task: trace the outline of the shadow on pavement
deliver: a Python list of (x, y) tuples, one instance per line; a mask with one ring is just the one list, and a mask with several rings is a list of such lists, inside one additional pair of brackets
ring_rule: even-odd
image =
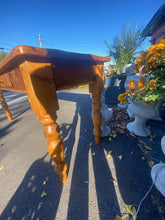
[[(73, 153), (73, 148), (76, 138), (78, 138), (78, 143), (73, 170), (70, 189), (70, 195), (68, 205), (67, 219), (73, 220), (76, 219), (88, 219), (89, 213), (89, 169), (94, 170), (94, 175), (96, 188), (96, 192), (98, 203), (98, 207), (94, 207), (98, 212), (100, 219), (114, 219), (116, 214), (120, 212), (116, 195), (115, 194), (114, 184), (110, 180), (112, 177), (103, 149), (104, 145), (95, 145), (92, 131), (93, 127), (91, 117), (91, 101), (89, 95), (81, 94), (66, 93), (60, 92), (57, 97), (60, 99), (76, 102), (76, 109), (72, 124), (61, 124), (61, 134), (63, 138), (67, 137), (64, 142), (64, 146), (68, 146), (65, 159), (68, 165), (68, 170), (70, 166), (70, 160)], [(28, 219), (40, 219), (51, 220), (55, 219), (59, 204), (63, 186), (60, 182), (58, 178), (54, 173), (51, 160), (49, 163), (44, 161), (45, 155), (44, 157), (34, 162), (29, 169), (20, 185), (1, 215), (1, 219), (9, 219), (13, 220)], [(89, 167), (89, 150), (93, 151), (93, 147), (97, 150), (95, 157), (93, 157), (93, 168)], [(80, 120), (80, 133), (78, 137), (75, 137), (75, 131), (78, 119), (79, 116)], [(93, 145), (90, 146), (91, 141)]]
[[(127, 204), (131, 204), (136, 208), (139, 203), (151, 185), (150, 168), (142, 158), (142, 155), (134, 139), (127, 135), (118, 134), (117, 136), (111, 143), (107, 137), (102, 139), (102, 143), (99, 145), (94, 144), (94, 137), (92, 132), (93, 126), (91, 116), (91, 102), (90, 95), (65, 92), (58, 92), (58, 98), (64, 100), (71, 101), (76, 103), (76, 108), (72, 124), (60, 124), (61, 134), (64, 140), (65, 153), (66, 155), (65, 159), (68, 165), (68, 170), (70, 167), (72, 154), (75, 153), (75, 160), (71, 179), (70, 194), (68, 203), (67, 220), (85, 220), (89, 218), (89, 209), (93, 209), (93, 212), (98, 211), (97, 216), (102, 220), (114, 220), (117, 214), (121, 216), (121, 206), (123, 203), (119, 199), (116, 189), (118, 186), (120, 197)], [(46, 155), (34, 162), (29, 169), (19, 187), (11, 199), (1, 215), (1, 219), (19, 220), (22, 219), (52, 220), (56, 218), (63, 187), (58, 178), (54, 173), (51, 160), (48, 162), (43, 161)], [(161, 220), (160, 214), (157, 206), (150, 200), (158, 193), (154, 187), (149, 197), (145, 201), (139, 213), (138, 220), (144, 219), (147, 220)], [(98, 207), (93, 207), (93, 204), (89, 204), (89, 173), (93, 172), (94, 178), (94, 187), (97, 199)], [(80, 132), (78, 136), (75, 136), (76, 132), (76, 126), (80, 119)], [(77, 151), (73, 152), (73, 147), (76, 140), (78, 141), (77, 147)], [(106, 153), (112, 150), (112, 156), (107, 158)], [(89, 157), (92, 157), (92, 167), (89, 166)], [(114, 173), (116, 173), (116, 181), (114, 178)], [(118, 159), (121, 154), (123, 159)], [(108, 161), (115, 166), (110, 166)], [(90, 219), (95, 219), (91, 216)]]
[(6, 126), (4, 127), (0, 127), (1, 132), (0, 133), (0, 138), (1, 138), (6, 135), (12, 131), (12, 126), (20, 121), (20, 118), (19, 117), (24, 113), (29, 110), (30, 110), (30, 105), (28, 101), (29, 100), (25, 100), (21, 102), (20, 101), (19, 105), (15, 104), (9, 105), (9, 108), (12, 115), (13, 120), (12, 121), (8, 121), (8, 120), (5, 114), (3, 109), (0, 109), (0, 120), (1, 122), (5, 120), (8, 122)]
[(24, 93), (19, 93), (11, 91), (3, 90), (3, 95), (5, 99), (7, 102), (21, 98), (26, 98), (27, 100), (27, 95)]
[(24, 219), (28, 220), (33, 219), (45, 219), (53, 220), (56, 214), (62, 189), (62, 183), (58, 182), (58, 177), (55, 175), (51, 163), (51, 159), (49, 163), (43, 161), (46, 155), (44, 157), (34, 162), (29, 169), (26, 174), (22, 182), (4, 210), (1, 216), (1, 219), (6, 219), (17, 220)]
[[(95, 180), (97, 200), (100, 219), (114, 219), (116, 213), (120, 213), (113, 183), (109, 180), (113, 178), (112, 177), (107, 161), (105, 157), (104, 149), (106, 145), (105, 145), (104, 141), (101, 145), (96, 145), (94, 141), (93, 130), (93, 125), (91, 117), (91, 102), (90, 95), (82, 94), (59, 92), (57, 98), (69, 101), (76, 102), (76, 111), (74, 117), (73, 122), (70, 129), (74, 137), (76, 124), (78, 119), (78, 114), (80, 117), (80, 132), (79, 136), (77, 149), (73, 171), (71, 185), (70, 195), (68, 209), (68, 214), (67, 219), (88, 219), (89, 213), (89, 205), (89, 149), (93, 154), (93, 148), (95, 151), (95, 156), (92, 157), (93, 161), (94, 176)], [(68, 147), (67, 155), (71, 158), (72, 151), (72, 147)], [(67, 143), (67, 139), (64, 143), (64, 147), (70, 145), (70, 139)], [(66, 160), (69, 166), (68, 160), (71, 160), (66, 157)], [(90, 166), (91, 172), (93, 172), (92, 168)], [(74, 143), (74, 140), (71, 141)]]

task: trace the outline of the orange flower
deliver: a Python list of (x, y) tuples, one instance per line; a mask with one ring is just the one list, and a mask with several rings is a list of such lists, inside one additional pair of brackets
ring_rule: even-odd
[(142, 58), (145, 58), (147, 54), (147, 51), (144, 51), (141, 55)]
[(139, 72), (139, 68), (138, 70), (136, 63), (134, 66), (134, 72), (137, 73)]
[(135, 79), (134, 81), (133, 79), (129, 81), (128, 84), (128, 85), (131, 89), (135, 89), (136, 85), (135, 84)]
[(131, 90), (127, 90), (126, 93), (127, 97), (130, 97), (131, 93)]
[(144, 87), (143, 83), (139, 81), (138, 83), (138, 87), (140, 90), (144, 89)]
[(158, 44), (163, 43), (161, 44), (165, 44), (165, 39), (161, 39), (158, 43)]
[(154, 104), (151, 102), (146, 102), (146, 104), (152, 106)]
[(148, 66), (144, 66), (141, 71), (142, 75), (143, 73), (144, 75), (149, 73), (149, 67)]
[(145, 83), (146, 81), (147, 80), (143, 77), (145, 76), (140, 76), (139, 81), (140, 82)]
[(154, 79), (150, 81), (153, 83), (156, 84), (158, 82)]

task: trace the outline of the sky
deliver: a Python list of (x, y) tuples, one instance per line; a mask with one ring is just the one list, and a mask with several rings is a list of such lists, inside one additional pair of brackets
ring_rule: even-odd
[[(58, 49), (66, 51), (99, 55), (102, 56), (107, 56), (107, 49), (104, 43), (104, 39), (111, 43), (115, 35), (120, 34), (123, 27), (128, 25), (133, 28), (137, 25), (143, 28), (146, 26), (153, 16), (163, 3), (165, 1), (157, 0), (137, 0), (139, 1), (130, 0), (51, 0), (0, 0), (0, 47), (6, 48), (8, 52), (14, 47), (18, 45), (26, 45), (39, 47), (38, 36), (40, 33), (42, 41), (42, 47), (47, 48)], [(144, 47), (148, 48), (150, 38), (147, 38)]]

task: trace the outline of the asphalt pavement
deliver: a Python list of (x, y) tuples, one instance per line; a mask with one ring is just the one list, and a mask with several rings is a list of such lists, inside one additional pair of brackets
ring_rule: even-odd
[[(92, 131), (93, 127), (91, 116), (91, 100), (88, 89), (73, 89), (58, 92), (58, 96), (60, 109), (57, 113), (58, 118), (57, 121), (61, 131), (60, 135), (64, 144), (65, 159), (68, 165), (68, 179), (66, 183), (62, 184), (53, 170), (53, 163), (47, 151), (47, 141), (43, 134), (43, 126), (39, 121), (38, 116), (32, 111), (26, 95), (18, 93), (3, 92), (13, 117), (13, 121), (9, 122), (0, 106), (0, 220), (7, 220), (80, 220), (112, 220), (116, 219), (116, 215), (121, 216), (126, 216), (122, 219), (132, 219), (132, 215), (126, 209), (127, 205), (131, 205), (137, 210), (140, 202), (152, 184), (150, 173), (151, 169), (148, 162), (151, 157), (153, 162), (165, 161), (165, 157), (161, 151), (160, 144), (161, 137), (165, 134), (165, 126), (164, 121), (150, 121), (148, 122), (156, 136), (139, 139), (132, 136), (126, 133), (122, 134), (118, 133), (110, 142), (109, 137), (102, 138), (100, 146), (95, 144)], [(137, 218), (139, 220), (158, 220), (165, 219), (165, 199), (155, 187), (154, 185), (150, 192), (141, 205)], [(149, 153), (142, 151), (139, 146), (139, 140), (144, 141), (153, 150), (145, 150)]]

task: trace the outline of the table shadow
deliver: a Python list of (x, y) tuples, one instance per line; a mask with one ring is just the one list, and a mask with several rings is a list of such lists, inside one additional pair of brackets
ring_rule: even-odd
[(18, 220), (23, 219), (27, 220), (34, 219), (40, 219), (47, 220), (45, 219), (53, 220), (56, 214), (62, 189), (62, 183), (58, 179), (58, 178), (54, 173), (52, 166), (52, 161), (46, 162), (44, 160), (45, 156), (35, 161), (31, 166), (27, 172), (23, 180), (4, 210), (0, 218), (3, 219)]
[[(73, 119), (72, 124), (66, 124), (64, 123), (60, 125), (61, 133), (60, 135), (64, 137), (64, 149), (67, 145), (67, 150), (65, 159), (68, 165), (68, 171), (70, 168), (72, 154), (75, 153), (75, 158), (72, 176), (71, 179), (70, 194), (68, 204), (67, 219), (74, 220), (80, 219), (84, 220), (89, 218), (89, 206), (93, 206), (89, 202), (89, 168), (94, 175), (95, 190), (98, 207), (90, 207), (93, 213), (98, 211), (99, 218), (103, 220), (111, 219), (115, 219), (116, 214), (121, 214), (120, 211), (114, 185), (112, 181), (112, 176), (104, 150), (108, 150), (107, 145), (107, 139), (103, 139), (101, 145), (96, 145), (94, 141), (93, 131), (93, 125), (91, 117), (91, 102), (90, 95), (84, 94), (64, 92), (58, 92), (58, 98), (64, 100), (71, 101), (76, 103), (76, 108)], [(59, 181), (58, 177), (53, 170), (52, 159), (48, 162), (43, 161), (46, 155), (33, 163), (27, 172), (22, 182), (5, 208), (0, 218), (5, 219), (17, 220), (24, 219), (39, 219), (52, 220), (56, 218), (56, 216), (60, 200), (63, 187), (63, 184)], [(79, 136), (75, 137), (77, 123), (79, 117), (80, 128), (80, 132)], [(89, 167), (89, 156), (91, 156), (89, 151), (96, 154), (92, 158), (92, 167)], [(73, 152), (73, 148), (75, 141), (78, 138), (77, 151)]]

